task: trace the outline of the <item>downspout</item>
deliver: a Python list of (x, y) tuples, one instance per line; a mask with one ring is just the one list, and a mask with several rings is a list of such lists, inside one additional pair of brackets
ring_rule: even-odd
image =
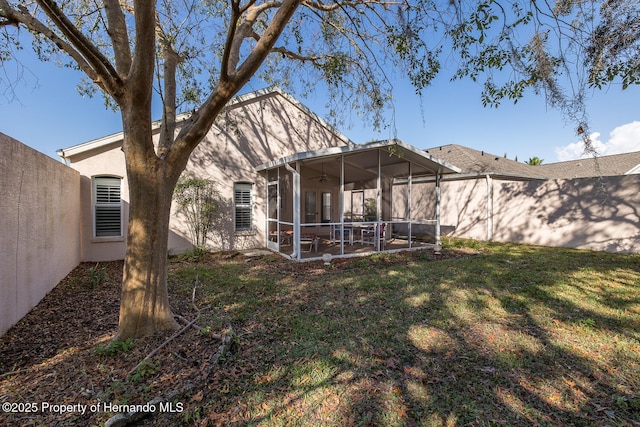
[(493, 238), (493, 232), (492, 234), (493, 226), (493, 181), (490, 175), (488, 174), (486, 175), (487, 195), (487, 202), (486, 200), (487, 208), (487, 235), (486, 237), (487, 241), (491, 241)]
[(409, 162), (409, 168), (408, 191), (408, 199), (407, 203), (408, 213), (408, 241), (409, 239), (408, 246), (410, 250), (412, 246), (412, 222), (413, 218), (412, 211), (413, 207), (412, 202), (412, 164), (413, 163)]
[(436, 172), (436, 218), (435, 235), (435, 239), (436, 251), (441, 250), (441, 176), (440, 172)]
[(300, 174), (298, 170), (293, 168), (287, 163), (285, 163), (285, 168), (292, 173), (293, 179), (293, 218), (294, 222), (293, 231), (294, 235), (293, 244), (293, 252), (290, 257), (299, 260), (300, 248)]
[[(281, 233), (281, 191), (280, 187), (281, 183), (281, 168), (277, 168), (277, 180), (276, 189), (277, 193), (276, 200), (277, 222), (277, 230), (276, 228), (277, 236), (277, 244), (278, 252), (281, 253), (281, 237), (280, 239)], [(269, 207), (267, 210), (267, 219), (269, 215)], [(267, 228), (267, 240), (269, 231)], [(267, 193), (267, 201), (268, 199), (268, 195)]]

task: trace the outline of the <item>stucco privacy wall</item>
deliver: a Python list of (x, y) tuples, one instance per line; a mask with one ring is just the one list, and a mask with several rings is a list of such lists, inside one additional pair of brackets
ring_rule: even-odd
[(80, 177), (76, 171), (42, 154), (5, 135), (0, 133), (0, 227), (2, 231), (2, 243), (0, 247), (0, 335), (4, 334), (8, 329), (27, 313), (80, 262), (79, 231), (80, 213), (79, 209)]
[[(192, 154), (185, 173), (196, 177), (211, 179), (217, 183), (220, 196), (220, 219), (209, 242), (213, 250), (235, 250), (265, 246), (265, 177), (255, 171), (255, 166), (298, 152), (345, 145), (347, 139), (289, 96), (277, 90), (257, 92), (238, 99), (230, 104), (207, 134), (203, 141)], [(121, 148), (121, 136), (115, 135), (105, 138), (106, 143), (96, 148), (66, 157), (72, 167), (80, 172), (82, 179), (82, 261), (103, 261), (124, 258), (126, 242), (124, 238), (93, 239), (92, 198), (92, 177), (100, 175), (117, 176), (123, 178), (123, 222), (126, 228), (129, 197), (124, 158)], [(239, 182), (253, 183), (253, 231), (234, 232), (234, 184)], [(169, 251), (173, 253), (183, 251), (191, 246), (188, 230), (181, 217), (173, 211), (170, 224)]]
[(628, 175), (624, 176), (523, 182), (512, 182), (496, 181), (494, 189), (494, 240), (588, 249), (602, 251), (636, 253), (640, 252), (640, 186), (640, 175)]
[[(640, 191), (640, 175), (558, 180), (510, 181), (483, 178), (461, 181), (442, 182), (442, 227), (453, 226), (454, 230), (450, 235), (466, 238), (544, 245), (616, 252), (640, 253)], [(434, 184), (418, 184), (419, 194), (429, 195)], [(427, 205), (435, 204), (435, 200), (427, 200)]]

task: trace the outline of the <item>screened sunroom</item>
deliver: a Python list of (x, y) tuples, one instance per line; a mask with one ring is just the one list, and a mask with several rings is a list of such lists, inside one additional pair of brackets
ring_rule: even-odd
[[(440, 178), (446, 174), (458, 173), (459, 169), (419, 149), (395, 139), (294, 154), (256, 167), (266, 179), (266, 208), (265, 247), (298, 260), (341, 257), (377, 252), (427, 248), (440, 244)], [(435, 182), (434, 190), (427, 194), (412, 183), (415, 178), (431, 177)]]

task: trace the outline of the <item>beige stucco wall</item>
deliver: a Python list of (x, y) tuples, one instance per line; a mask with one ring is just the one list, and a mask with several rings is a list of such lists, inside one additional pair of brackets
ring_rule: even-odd
[[(123, 259), (128, 211), (129, 196), (127, 188), (126, 168), (120, 142), (114, 142), (91, 152), (78, 155), (70, 159), (70, 166), (77, 170), (81, 177), (80, 181), (81, 195), (80, 201), (81, 223), (80, 229), (81, 255), (82, 261), (91, 261), (96, 262)], [(93, 227), (93, 201), (92, 196), (93, 180), (94, 176), (111, 176), (123, 178), (123, 184), (121, 196), (123, 200), (123, 237), (105, 237), (95, 238)]]
[[(472, 180), (442, 182), (442, 226), (455, 228), (452, 235), (465, 238), (534, 244), (616, 252), (640, 253), (640, 214), (637, 209), (640, 204), (640, 175), (561, 180), (509, 181), (483, 178)], [(418, 192), (427, 195), (432, 192), (433, 184), (421, 184), (424, 188)], [(436, 202), (425, 197), (428, 206)]]
[(79, 209), (80, 177), (79, 173), (59, 162), (36, 151), (5, 135), (0, 133), (0, 192), (0, 229), (3, 233), (0, 248), (0, 336), (34, 307), (42, 298), (80, 262), (79, 233), (80, 213)]
[(487, 183), (485, 178), (475, 180), (461, 181), (442, 182), (442, 197), (441, 201), (442, 211), (441, 225), (446, 226), (455, 227), (455, 232), (451, 235), (480, 240), (487, 240)]
[(494, 241), (516, 241), (551, 246), (557, 246), (616, 252), (640, 253), (640, 213), (637, 209), (640, 205), (640, 175), (525, 182), (496, 182), (494, 189)]
[[(221, 198), (221, 220), (209, 242), (212, 249), (235, 250), (265, 246), (265, 177), (254, 170), (256, 166), (298, 152), (343, 145), (345, 141), (341, 137), (295, 102), (279, 93), (275, 92), (232, 104), (207, 134), (204, 140), (192, 154), (185, 172), (193, 176), (211, 179), (217, 183)], [(124, 223), (126, 228), (128, 196), (124, 159), (119, 140), (110, 145), (68, 158), (70, 165), (82, 174), (82, 260), (87, 261), (99, 261), (124, 258), (126, 243), (124, 239), (111, 239), (107, 241), (93, 238), (92, 199), (92, 177), (98, 175), (111, 175), (123, 177)], [(234, 232), (233, 189), (236, 182), (254, 183), (254, 202), (253, 206), (254, 230), (250, 232)], [(169, 251), (175, 254), (191, 247), (188, 230), (182, 218), (174, 212), (170, 226)]]
[[(232, 106), (215, 126), (209, 131), (206, 138), (193, 153), (187, 166), (187, 173), (200, 177), (209, 178), (217, 182), (222, 198), (222, 219), (208, 243), (214, 249), (235, 250), (265, 246), (266, 191), (265, 184), (265, 177), (254, 170), (256, 166), (294, 153), (344, 145), (344, 141), (331, 129), (311, 115), (296, 102), (278, 93), (274, 93)], [(253, 208), (254, 230), (250, 232), (234, 232), (233, 184), (237, 182), (249, 182), (254, 184), (254, 203)], [(174, 217), (174, 241), (179, 236), (188, 237), (185, 226), (178, 226), (180, 218)], [(322, 192), (322, 184), (317, 184), (317, 191)], [(173, 244), (173, 248), (178, 250), (179, 245)], [(180, 243), (185, 244), (188, 240), (182, 239)], [(292, 203), (287, 198), (285, 203)]]

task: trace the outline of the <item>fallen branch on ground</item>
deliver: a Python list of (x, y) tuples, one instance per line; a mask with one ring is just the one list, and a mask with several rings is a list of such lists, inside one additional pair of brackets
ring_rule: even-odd
[(192, 303), (196, 311), (196, 317), (185, 326), (171, 336), (139, 362), (134, 368), (127, 373), (126, 377), (128, 377), (134, 373), (144, 362), (152, 357), (156, 354), (173, 340), (179, 336), (183, 333), (189, 328), (195, 325), (195, 324), (199, 319), (201, 315), (201, 311), (195, 303), (195, 294), (197, 286), (199, 282), (199, 276), (196, 276), (194, 287), (192, 294)]
[(128, 372), (127, 377), (134, 373), (144, 362), (152, 357), (173, 340), (179, 336), (183, 333), (197, 321), (200, 317), (200, 313), (198, 313), (195, 319), (174, 334), (166, 340), (159, 346), (151, 352), (136, 365), (132, 370)]

